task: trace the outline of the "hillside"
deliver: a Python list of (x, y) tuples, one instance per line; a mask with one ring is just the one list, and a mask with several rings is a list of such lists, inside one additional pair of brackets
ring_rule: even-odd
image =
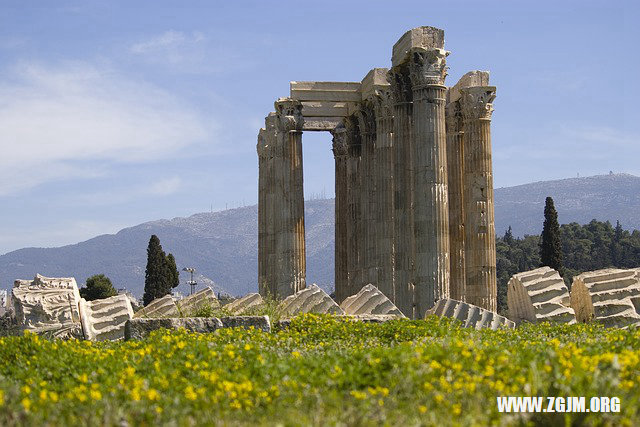
[[(103, 273), (109, 276), (117, 287), (125, 287), (138, 296), (142, 295), (146, 260), (146, 248), (151, 234), (158, 235), (165, 250), (174, 254), (180, 269), (190, 265), (197, 269), (199, 282), (209, 284), (217, 290), (239, 295), (257, 290), (257, 206), (252, 206), (218, 212), (196, 214), (190, 217), (153, 221), (124, 229), (113, 235), (102, 235), (78, 244), (55, 248), (25, 248), (0, 256), (0, 287), (9, 288), (15, 278), (32, 278), (36, 272), (51, 276), (73, 276), (81, 283), (92, 274)], [(593, 219), (615, 222), (618, 218), (625, 229), (640, 228), (640, 216), (636, 214), (640, 208), (640, 178), (625, 173), (590, 177), (540, 182), (495, 190), (497, 234), (502, 234), (510, 224), (515, 235), (537, 234), (541, 231), (544, 200), (548, 194), (554, 198), (561, 223), (574, 222), (585, 223)], [(306, 221), (308, 282), (330, 288), (333, 282), (334, 238), (334, 200), (309, 200), (305, 204)], [(180, 291), (187, 292), (187, 286), (181, 284)], [(187, 280), (182, 272), (181, 281)]]

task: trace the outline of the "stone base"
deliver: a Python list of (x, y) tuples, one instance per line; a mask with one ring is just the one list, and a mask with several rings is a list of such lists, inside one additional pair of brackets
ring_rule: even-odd
[(190, 332), (207, 333), (215, 332), (217, 329), (238, 327), (259, 329), (266, 332), (271, 332), (271, 324), (268, 316), (238, 316), (236, 317), (214, 318), (139, 318), (128, 320), (125, 325), (125, 330), (124, 334), (125, 340), (138, 340), (145, 339), (153, 331), (160, 329), (164, 329), (173, 330), (183, 328)]

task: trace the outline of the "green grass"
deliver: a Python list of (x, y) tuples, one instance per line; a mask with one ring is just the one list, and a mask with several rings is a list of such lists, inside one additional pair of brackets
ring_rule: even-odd
[[(207, 424), (246, 425), (420, 425), (556, 424), (633, 425), (640, 417), (640, 330), (605, 329), (596, 325), (526, 325), (515, 330), (483, 331), (460, 328), (458, 323), (434, 317), (421, 321), (398, 320), (380, 324), (357, 323), (328, 316), (307, 315), (295, 318), (289, 328), (271, 333), (239, 329), (221, 329), (212, 334), (158, 331), (143, 341), (97, 343), (74, 341), (48, 341), (34, 335), (0, 338), (0, 425), (24, 424), (75, 425), (202, 425)], [(553, 396), (618, 396), (621, 400), (621, 412), (605, 414), (498, 414), (496, 400), (498, 395)]]

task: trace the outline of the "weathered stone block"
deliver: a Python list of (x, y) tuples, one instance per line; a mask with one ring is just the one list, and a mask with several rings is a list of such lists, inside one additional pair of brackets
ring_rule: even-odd
[(78, 304), (80, 298), (78, 288), (74, 278), (48, 278), (38, 274), (33, 281), (23, 280), (16, 280), (12, 292), (12, 300), (16, 321), (21, 330), (28, 330), (54, 338), (82, 338), (82, 332)]
[(224, 328), (232, 328), (239, 327), (247, 329), (252, 328), (261, 330), (265, 332), (271, 332), (271, 325), (270, 321), (269, 316), (263, 315), (265, 316), (239, 316), (221, 317), (220, 319), (222, 323)]
[(386, 68), (374, 68), (365, 76), (361, 83), (361, 92), (362, 100), (366, 100), (371, 97), (375, 95), (378, 90), (391, 87), (387, 79), (387, 74), (389, 70)]
[(181, 316), (185, 317), (189, 317), (195, 314), (200, 309), (204, 307), (209, 307), (216, 309), (220, 307), (220, 304), (216, 297), (214, 291), (208, 286), (203, 289), (195, 293), (180, 300), (176, 304), (177, 308)]
[(128, 296), (123, 294), (107, 298), (92, 301), (80, 300), (79, 309), (83, 332), (85, 339), (98, 341), (113, 340), (119, 340), (124, 338), (125, 322), (133, 318), (134, 313)]
[(586, 272), (574, 277), (571, 292), (570, 300), (578, 321), (585, 322), (596, 320), (607, 326), (623, 327), (635, 324), (640, 324), (640, 317), (635, 300), (640, 297), (640, 282), (637, 271), (632, 269), (627, 270), (619, 269), (605, 269), (590, 272)]
[(401, 311), (380, 291), (372, 284), (368, 284), (361, 289), (358, 293), (345, 299), (340, 306), (347, 315), (370, 315), (375, 314), (392, 315), (398, 317), (405, 317)]
[(166, 318), (179, 317), (179, 311), (171, 295), (167, 295), (161, 298), (158, 298), (146, 306), (134, 313), (134, 318)]
[(252, 293), (240, 298), (235, 300), (230, 303), (223, 306), (228, 312), (235, 315), (239, 315), (245, 312), (250, 309), (254, 309), (259, 307), (263, 305), (264, 301), (259, 293)]
[(546, 321), (552, 322), (575, 323), (576, 319), (574, 311), (570, 306), (570, 299), (569, 292), (558, 272), (550, 267), (542, 267), (533, 270), (516, 274), (509, 280), (507, 298), (509, 313), (509, 318), (518, 324), (524, 321), (535, 323)]
[(444, 48), (444, 31), (440, 29), (428, 26), (423, 26), (409, 30), (394, 44), (392, 52), (392, 66), (395, 67), (403, 63), (407, 60), (407, 55), (412, 48), (422, 48), (426, 49), (437, 48), (441, 49)]
[(138, 340), (146, 338), (151, 332), (160, 329), (176, 329), (183, 328), (191, 332), (208, 333), (216, 331), (218, 329), (223, 328), (223, 324), (219, 318), (134, 318), (126, 322), (125, 327), (125, 340)]
[(455, 102), (461, 98), (461, 89), (470, 87), (487, 86), (489, 85), (489, 81), (490, 73), (487, 71), (474, 70), (468, 72), (460, 78), (458, 82), (447, 91), (447, 103)]
[(515, 323), (508, 319), (495, 313), (473, 305), (459, 301), (446, 298), (437, 301), (433, 308), (426, 311), (426, 316), (433, 314), (443, 317), (454, 318), (461, 321), (464, 327), (473, 327), (477, 329), (488, 328), (495, 330), (499, 328), (515, 328)]
[(288, 296), (280, 305), (280, 309), (283, 316), (294, 316), (300, 313), (338, 314), (344, 314), (344, 312), (327, 293), (314, 284), (304, 289), (293, 295)]

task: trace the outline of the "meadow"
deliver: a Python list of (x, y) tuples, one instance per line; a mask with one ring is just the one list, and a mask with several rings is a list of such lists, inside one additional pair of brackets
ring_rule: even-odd
[[(461, 328), (459, 322), (433, 317), (423, 320), (396, 320), (381, 324), (351, 322), (329, 316), (305, 315), (295, 318), (288, 328), (267, 333), (255, 330), (222, 329), (210, 334), (196, 334), (183, 331), (156, 331), (147, 340), (122, 342), (50, 341), (33, 334), (0, 339), (0, 425), (360, 425), (572, 425), (636, 425), (640, 419), (640, 329), (607, 329), (595, 324), (565, 325), (524, 325), (514, 330), (477, 330)], [(498, 412), (496, 396), (524, 396), (614, 396), (620, 399), (620, 412), (598, 413), (537, 413), (507, 414)]]

